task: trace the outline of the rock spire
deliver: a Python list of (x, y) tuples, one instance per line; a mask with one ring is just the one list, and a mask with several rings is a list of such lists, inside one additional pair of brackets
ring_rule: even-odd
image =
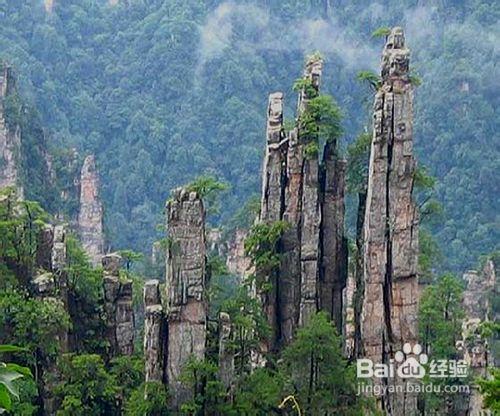
[(93, 265), (96, 266), (100, 264), (103, 251), (104, 242), (103, 231), (103, 209), (100, 197), (100, 182), (94, 155), (90, 155), (85, 158), (81, 171), (80, 186), (80, 209), (78, 219), (78, 225), (81, 242)]
[(181, 383), (179, 379), (183, 368), (190, 358), (203, 359), (205, 355), (208, 307), (206, 297), (206, 249), (205, 226), (205, 211), (201, 197), (195, 192), (190, 192), (182, 188), (174, 191), (172, 197), (167, 203), (167, 214), (168, 246), (166, 258), (166, 287), (168, 303), (167, 308), (167, 325), (168, 331), (166, 370), (166, 376), (172, 397), (173, 405), (177, 406), (191, 397), (193, 392), (189, 391)]
[[(403, 30), (396, 26), (387, 37), (382, 57), (382, 84), (375, 96), (374, 109), (373, 134), (370, 157), (369, 174), (364, 227), (364, 293), (361, 323), (361, 335), (365, 357), (377, 363), (387, 363), (405, 343), (417, 343), (418, 282), (417, 275), (418, 241), (418, 215), (412, 195), (416, 162), (413, 156), (413, 87), (409, 78), (409, 51), (406, 46)], [(388, 414), (412, 414), (416, 408), (416, 398), (395, 394), (384, 396), (380, 402), (382, 409)], [(378, 380), (374, 382), (404, 382), (401, 380)]]

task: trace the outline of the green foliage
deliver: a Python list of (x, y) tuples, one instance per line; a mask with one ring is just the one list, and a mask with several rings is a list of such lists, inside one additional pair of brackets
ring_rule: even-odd
[(240, 207), (227, 223), (227, 224), (224, 230), (225, 237), (233, 237), (231, 234), (235, 232), (238, 229), (249, 229), (254, 223), (260, 212), (260, 195), (253, 195), (248, 199), (242, 207)]
[(484, 396), (484, 408), (491, 410), (495, 414), (500, 411), (500, 369), (494, 368), (490, 370), (491, 373), (489, 378), (483, 379), (478, 380), (482, 395)]
[(457, 353), (456, 346), (456, 341), (461, 338), (461, 333), (462, 321), (464, 317), (464, 312), (462, 304), (463, 284), (457, 278), (450, 274), (445, 274), (438, 278), (436, 282), (427, 287), (424, 291), (420, 302), (419, 315), (419, 323), (420, 339), (427, 351), (430, 349), (434, 359), (440, 358), (449, 359), (455, 359)]
[(257, 368), (251, 373), (242, 378), (238, 389), (235, 394), (234, 403), (234, 408), (237, 415), (245, 414), (246, 415), (262, 415), (279, 414), (278, 406), (282, 398), (282, 393), (284, 386), (283, 376), (279, 373), (266, 368)]
[(431, 283), (433, 279), (435, 271), (442, 260), (443, 256), (437, 243), (429, 231), (424, 228), (420, 228), (419, 233), (419, 255), (418, 259), (419, 273), (419, 283)]
[(125, 263), (125, 267), (127, 272), (129, 272), (133, 264), (134, 263), (143, 260), (144, 256), (142, 253), (139, 253), (132, 250), (119, 250), (118, 253), (121, 256)]
[(0, 291), (0, 342), (8, 341), (24, 347), (34, 353), (26, 356), (25, 359), (29, 365), (37, 365), (42, 356), (54, 358), (60, 353), (60, 344), (58, 340), (59, 334), (70, 329), (71, 325), (70, 319), (61, 302), (49, 299), (41, 300), (28, 297), (26, 293), (14, 290), (10, 291)]
[(48, 218), (48, 216), (38, 203), (31, 201), (21, 201), (17, 199), (17, 195), (15, 190), (11, 188), (0, 189), (0, 258), (7, 269), (16, 274), (20, 284), (27, 286), (29, 276), (33, 273), (38, 235)]
[(54, 392), (62, 404), (57, 412), (57, 416), (88, 415), (113, 415), (117, 410), (116, 396), (120, 392), (115, 377), (108, 372), (101, 357), (97, 355), (75, 355), (71, 354), (63, 357), (60, 363), (61, 379), (60, 383), (55, 387)]
[(191, 415), (194, 414), (226, 414), (230, 406), (226, 401), (226, 392), (224, 386), (217, 378), (218, 367), (214, 364), (207, 360), (198, 360), (194, 358), (189, 359), (182, 371), (180, 379), (187, 388), (194, 392), (194, 398), (181, 405), (181, 414)]
[(341, 137), (343, 130), (341, 124), (342, 114), (340, 109), (331, 96), (327, 95), (319, 95), (309, 100), (305, 109), (299, 117), (299, 130), (305, 140), (311, 140), (316, 141), (321, 140), (333, 142)]
[(282, 235), (289, 226), (289, 224), (283, 221), (277, 221), (271, 224), (259, 223), (252, 227), (245, 241), (245, 253), (251, 258), (253, 263), (256, 268), (265, 272), (270, 272), (276, 268), (280, 262), (280, 257), (277, 248), (277, 244)]
[(252, 281), (250, 278), (245, 284), (239, 287), (234, 295), (226, 300), (222, 305), (221, 310), (229, 314), (231, 320), (233, 335), (227, 347), (232, 349), (235, 355), (235, 369), (237, 377), (242, 377), (250, 372), (251, 352), (258, 349), (261, 342), (269, 335), (270, 329), (266, 319), (263, 313), (261, 304), (256, 298), (251, 296), (250, 288)]
[(356, 77), (357, 81), (369, 85), (369, 86), (375, 93), (381, 87), (382, 83), (382, 81), (379, 75), (375, 74), (373, 71), (363, 70), (364, 71), (359, 71)]
[(311, 79), (309, 78), (299, 78), (294, 82), (293, 86), (293, 90), (297, 92), (301, 92), (303, 91), (306, 96), (307, 97), (312, 99), (313, 98), (317, 96), (318, 96), (318, 92), (315, 87), (314, 87)]
[(217, 214), (220, 209), (220, 204), (218, 197), (220, 193), (229, 189), (229, 185), (228, 184), (217, 180), (214, 176), (207, 175), (203, 175), (198, 177), (186, 186), (186, 190), (189, 192), (196, 192), (203, 200), (208, 213), (211, 214)]
[(304, 155), (306, 159), (316, 159), (318, 158), (319, 150), (319, 144), (315, 141), (313, 141), (309, 143), (304, 147)]
[(372, 32), (372, 38), (387, 37), (391, 32), (391, 28), (385, 26), (377, 28), (375, 31)]
[(120, 356), (112, 359), (110, 363), (111, 367), (109, 371), (110, 375), (115, 378), (119, 384), (120, 396), (126, 398), (130, 397), (133, 391), (137, 389), (142, 385), (144, 378), (144, 360), (142, 357), (132, 356)]
[(106, 348), (106, 344), (104, 340), (105, 322), (104, 324), (102, 307), (104, 299), (102, 274), (101, 270), (92, 268), (88, 261), (87, 256), (78, 240), (73, 235), (69, 234), (66, 238), (67, 254), (67, 265), (66, 269), (68, 278), (68, 286), (74, 302), (76, 313), (73, 314), (73, 332), (79, 335), (75, 337), (77, 351), (84, 353), (104, 352)]
[[(7, 363), (0, 361), (0, 413), (11, 410), (13, 406), (12, 397), (18, 400), (20, 399), (20, 395), (18, 386), (15, 381), (26, 376), (31, 377), (31, 373), (29, 369), (12, 363)], [(2, 353), (23, 352), (25, 349), (9, 345), (0, 345), (0, 354)]]
[(367, 187), (371, 137), (370, 133), (366, 132), (358, 135), (355, 141), (348, 146), (347, 151), (347, 163), (346, 182), (348, 191), (354, 193), (365, 192)]
[(362, 398), (356, 395), (357, 389), (356, 378), (354, 368), (347, 363), (342, 354), (342, 339), (336, 332), (334, 326), (328, 319), (325, 313), (321, 312), (313, 316), (309, 324), (298, 330), (296, 337), (292, 344), (285, 349), (282, 354), (284, 371), (289, 381), (289, 393), (294, 395), (306, 414), (319, 414), (326, 413), (348, 415), (355, 415), (362, 414), (370, 404)]
[(140, 387), (133, 391), (125, 406), (125, 416), (142, 416), (146, 415), (151, 416), (167, 416), (172, 413), (168, 411), (168, 392), (166, 387), (163, 383), (157, 382), (149, 382), (141, 385)]

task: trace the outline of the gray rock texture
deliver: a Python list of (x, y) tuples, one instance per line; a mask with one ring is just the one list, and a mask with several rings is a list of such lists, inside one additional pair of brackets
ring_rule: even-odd
[(95, 155), (90, 155), (85, 158), (81, 171), (80, 182), (80, 209), (78, 219), (78, 228), (81, 242), (93, 265), (96, 266), (100, 264), (103, 251), (104, 242), (103, 231), (103, 208), (100, 196), (100, 181), (95, 162)]
[(205, 211), (201, 197), (195, 192), (190, 192), (184, 189), (178, 189), (173, 192), (172, 198), (167, 202), (167, 226), (169, 243), (166, 258), (166, 286), (168, 303), (167, 310), (168, 341), (167, 352), (166, 375), (174, 407), (178, 406), (191, 397), (193, 392), (189, 391), (179, 380), (182, 371), (189, 358), (203, 359), (205, 354), (208, 309), (206, 297), (206, 249), (205, 226)]
[[(365, 357), (378, 363), (387, 362), (407, 342), (413, 344), (417, 342), (418, 283), (417, 274), (418, 244), (418, 215), (412, 195), (415, 169), (416, 164), (413, 155), (413, 87), (409, 78), (409, 51), (405, 44), (404, 34), (401, 28), (394, 28), (387, 38), (382, 57), (382, 84), (375, 97), (373, 135), (371, 147), (368, 186), (364, 227), (364, 293), (361, 326), (361, 334)], [(381, 408), (388, 414), (414, 414), (416, 410), (416, 397), (397, 394), (387, 395), (380, 400)], [(404, 383), (403, 379), (388, 379), (389, 383)], [(381, 383), (382, 379), (376, 379), (375, 383)]]

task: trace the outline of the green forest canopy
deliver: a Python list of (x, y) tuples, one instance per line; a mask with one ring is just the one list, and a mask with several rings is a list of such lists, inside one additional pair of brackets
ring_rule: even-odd
[[(49, 135), (52, 148), (74, 146), (83, 154), (96, 152), (102, 178), (108, 235), (115, 248), (143, 249), (151, 245), (169, 191), (204, 172), (232, 185), (215, 220), (228, 219), (240, 206), (242, 201), (259, 190), (267, 95), (279, 89), (286, 93), (286, 116), (293, 116), (295, 97), (289, 87), (298, 76), (305, 54), (318, 49), (326, 58), (323, 89), (335, 96), (344, 114), (345, 142), (352, 142), (369, 120), (371, 98), (355, 78), (359, 71), (377, 70), (382, 40), (371, 35), (378, 28), (400, 24), (405, 27), (412, 52), (412, 63), (424, 81), (416, 94), (415, 142), (419, 158), (438, 179), (437, 195), (444, 208), (442, 220), (433, 226), (450, 269), (460, 270), (473, 264), (478, 255), (492, 251), (499, 238), (496, 203), (498, 194), (499, 94), (494, 82), (498, 77), (498, 25), (500, 5), (493, 0), (443, 1), (434, 6), (417, 6), (415, 1), (356, 2), (319, 0), (191, 1), (176, 0), (122, 1), (111, 7), (106, 0), (56, 0), (52, 13), (47, 13), (41, 0), (0, 0), (0, 56), (16, 66), (23, 92), (41, 112), (41, 122)], [(35, 182), (28, 191), (28, 197), (41, 194)], [(359, 110), (362, 102), (366, 102), (366, 109)]]

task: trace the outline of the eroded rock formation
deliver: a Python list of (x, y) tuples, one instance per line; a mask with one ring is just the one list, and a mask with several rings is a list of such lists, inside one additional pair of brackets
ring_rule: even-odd
[(15, 82), (14, 78), (11, 74), (11, 68), (0, 61), (0, 189), (7, 187), (12, 187), (16, 189), (18, 197), (23, 199), (23, 189), (20, 179), (20, 163), (21, 141), (21, 133), (19, 125), (6, 114), (9, 108), (3, 107), (7, 97), (14, 91), (15, 86)]
[(168, 303), (167, 310), (168, 341), (167, 352), (166, 375), (174, 407), (190, 398), (192, 394), (179, 380), (183, 367), (191, 357), (203, 359), (205, 354), (208, 307), (206, 297), (206, 249), (205, 226), (205, 212), (202, 200), (196, 192), (189, 192), (184, 189), (178, 189), (173, 192), (172, 197), (167, 203), (167, 221), (168, 237), (166, 285)]
[(219, 316), (219, 377), (221, 381), (230, 395), (234, 381), (235, 370), (234, 353), (230, 344), (232, 331), (231, 320), (229, 314), (221, 312)]
[(244, 246), (245, 240), (248, 234), (247, 230), (241, 229), (237, 229), (232, 239), (228, 242), (226, 263), (229, 273), (238, 276), (243, 277), (249, 274), (251, 270), (251, 260), (245, 253), (245, 248)]
[[(36, 255), (36, 264), (38, 272), (33, 278), (31, 284), (34, 296), (42, 301), (55, 303), (62, 309), (68, 312), (68, 290), (66, 270), (67, 263), (66, 248), (66, 231), (63, 225), (55, 226), (48, 224), (38, 234), (38, 243)], [(44, 414), (55, 415), (57, 408), (57, 403), (53, 391), (59, 377), (56, 361), (52, 358), (47, 356), (40, 356), (37, 365), (37, 372), (41, 388), (40, 390)], [(67, 331), (61, 331), (56, 336), (61, 353), (69, 352), (69, 335)]]
[(166, 350), (166, 323), (160, 295), (160, 285), (158, 280), (151, 280), (145, 283), (144, 290), (145, 318), (144, 327), (144, 346), (145, 368), (145, 382), (153, 381), (160, 382), (164, 381), (164, 361)]
[(103, 251), (104, 242), (103, 231), (103, 209), (100, 197), (100, 182), (95, 162), (95, 158), (92, 154), (85, 158), (81, 171), (80, 186), (80, 209), (78, 219), (78, 226), (81, 242), (93, 265), (96, 266), (100, 264)]
[(267, 128), (267, 144), (263, 172), (263, 183), (260, 222), (270, 224), (280, 220), (287, 223), (287, 227), (279, 243), (279, 251), (282, 261), (277, 271), (269, 276), (259, 276), (260, 270), (256, 271), (258, 278), (265, 281), (270, 288), (260, 295), (264, 310), (273, 332), (267, 350), (276, 351), (291, 342), (298, 327), (308, 323), (311, 316), (320, 309), (325, 310), (342, 331), (342, 291), (346, 284), (347, 266), (347, 247), (344, 235), (344, 213), (345, 161), (338, 157), (335, 141), (330, 142), (325, 146), (321, 164), (319, 160), (320, 146), (315, 132), (307, 131), (303, 118), (308, 110), (308, 103), (319, 95), (323, 62), (317, 54), (307, 60), (301, 83), (304, 85), (299, 92), (296, 127), (286, 135), (283, 126), (283, 94), (278, 92), (269, 96)]
[[(394, 28), (387, 38), (382, 57), (382, 84), (375, 96), (373, 135), (371, 149), (364, 229), (364, 293), (361, 326), (361, 335), (365, 357), (377, 363), (387, 363), (405, 343), (417, 343), (418, 284), (417, 275), (418, 240), (418, 215), (412, 196), (415, 167), (413, 149), (413, 88), (409, 78), (409, 51), (405, 44), (405, 38), (402, 28)], [(416, 397), (397, 394), (387, 395), (380, 400), (381, 408), (388, 414), (413, 414), (416, 410)], [(401, 379), (375, 379), (376, 383), (404, 383)]]
[(120, 355), (132, 355), (134, 350), (134, 313), (132, 301), (132, 281), (128, 279), (124, 279), (120, 278), (119, 271), (122, 259), (120, 255), (113, 253), (102, 257), (102, 264), (104, 272), (104, 293), (106, 320), (106, 337), (109, 344), (109, 356), (114, 357)]
[[(487, 339), (483, 338), (481, 331), (481, 324), (492, 319), (492, 315), (491, 296), (495, 289), (496, 283), (496, 278), (495, 267), (493, 261), (489, 260), (485, 263), (483, 270), (479, 273), (477, 271), (471, 270), (464, 274), (464, 280), (467, 284), (466, 290), (464, 291), (463, 302), (465, 313), (465, 318), (463, 323), (461, 347), (464, 359), (467, 363), (469, 367), (471, 376), (475, 379), (479, 377), (488, 377), (488, 369), (494, 366)], [(467, 410), (467, 414), (473, 416), (479, 416), (488, 414), (483, 408), (483, 399), (478, 387), (472, 384), (468, 401)]]

